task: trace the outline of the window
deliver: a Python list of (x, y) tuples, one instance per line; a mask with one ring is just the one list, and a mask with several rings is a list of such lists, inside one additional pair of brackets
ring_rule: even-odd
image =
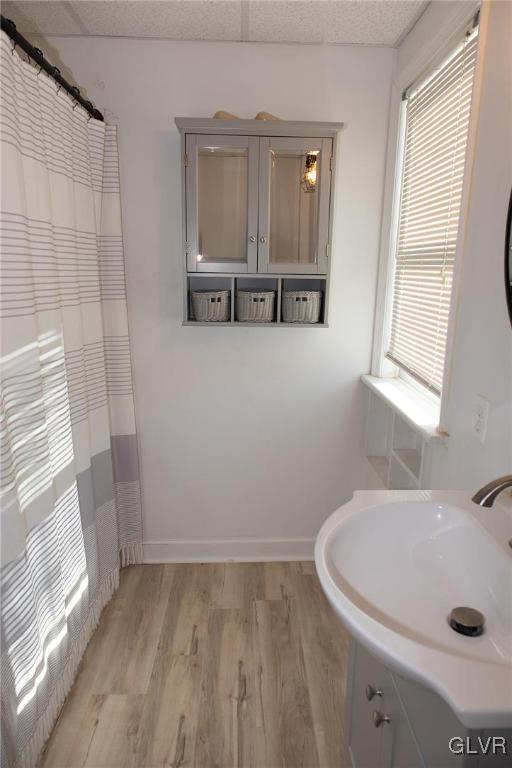
[(478, 27), (474, 27), (439, 68), (405, 93), (405, 132), (395, 252), (390, 338), (386, 356), (400, 368), (436, 394), (440, 395), (442, 387), (455, 254), (458, 233), (473, 84), (476, 60)]

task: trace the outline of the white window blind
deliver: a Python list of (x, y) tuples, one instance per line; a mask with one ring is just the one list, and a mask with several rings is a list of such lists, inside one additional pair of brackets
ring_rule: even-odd
[(443, 64), (416, 88), (406, 94), (405, 119), (405, 140), (396, 244), (390, 341), (387, 357), (438, 395), (442, 386), (455, 253), (458, 232), (471, 103), (477, 48), (477, 28), (475, 28)]

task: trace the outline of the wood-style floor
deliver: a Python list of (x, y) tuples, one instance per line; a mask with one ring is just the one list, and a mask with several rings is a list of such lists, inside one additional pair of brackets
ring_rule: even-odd
[(42, 760), (44, 768), (274, 768), (341, 768), (347, 637), (332, 612), (322, 592), (312, 563), (227, 564), (142, 565), (123, 570), (120, 588), (103, 613), (100, 625), (89, 645), (75, 683), (57, 723)]

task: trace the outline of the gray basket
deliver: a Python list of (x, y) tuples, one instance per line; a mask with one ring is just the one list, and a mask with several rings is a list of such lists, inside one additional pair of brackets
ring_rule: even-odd
[(283, 322), (290, 323), (318, 323), (320, 318), (322, 291), (284, 291), (282, 295), (282, 314)]
[(238, 290), (236, 296), (236, 317), (239, 322), (272, 322), (274, 317), (275, 296), (277, 292), (266, 290), (267, 291)]
[(209, 322), (225, 322), (230, 320), (230, 290), (224, 290), (212, 291), (206, 290), (195, 290), (191, 292), (192, 300), (192, 308), (193, 316), (196, 321)]

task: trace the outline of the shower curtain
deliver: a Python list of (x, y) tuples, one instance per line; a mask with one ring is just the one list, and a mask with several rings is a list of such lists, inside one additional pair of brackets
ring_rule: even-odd
[(100, 613), (118, 585), (120, 566), (140, 561), (142, 535), (138, 465), (125, 288), (116, 128), (91, 118), (43, 72), (21, 58), (3, 31), (1, 41), (1, 149), (2, 171), (1, 222), (1, 400), (1, 591), (2, 644), (1, 649), (2, 767), (34, 766), (72, 683), (79, 661), (98, 621)]

